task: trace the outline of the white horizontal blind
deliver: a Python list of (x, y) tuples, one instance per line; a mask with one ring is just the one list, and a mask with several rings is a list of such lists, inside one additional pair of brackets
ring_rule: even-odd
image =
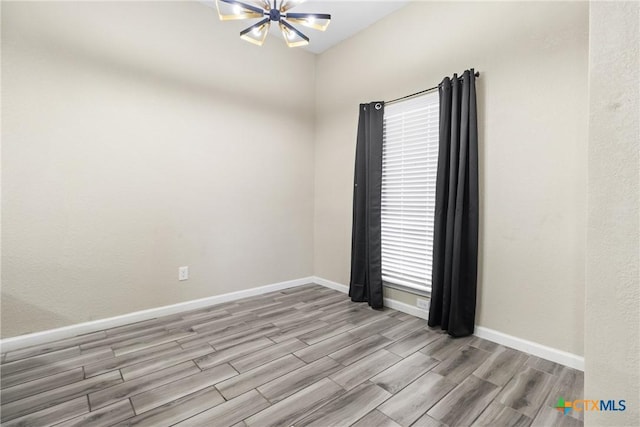
[(439, 123), (439, 96), (437, 91), (425, 95), (396, 103), (385, 107), (383, 141), (382, 196), (382, 277), (385, 282), (425, 291), (431, 291), (431, 277), (436, 178), (438, 155)]

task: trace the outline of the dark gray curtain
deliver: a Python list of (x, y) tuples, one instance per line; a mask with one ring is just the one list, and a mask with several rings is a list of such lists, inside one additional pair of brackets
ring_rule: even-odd
[(478, 237), (478, 144), (475, 78), (473, 69), (465, 71), (461, 80), (455, 73), (452, 79), (446, 77), (439, 86), (440, 104), (440, 129), (439, 154), (436, 189), (436, 205), (435, 209), (431, 300), (428, 322), (429, 326), (439, 326), (455, 337), (471, 335), (474, 331), (476, 300)]
[(353, 302), (367, 302), (373, 308), (383, 308), (383, 297), (381, 267), (381, 201), (383, 126), (384, 105), (383, 101), (360, 105), (356, 152), (353, 205), (352, 246), (351, 271), (349, 294)]

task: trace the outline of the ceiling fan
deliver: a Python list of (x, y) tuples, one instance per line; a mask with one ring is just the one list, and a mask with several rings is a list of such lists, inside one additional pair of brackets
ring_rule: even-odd
[(264, 18), (239, 33), (240, 37), (244, 40), (260, 46), (264, 43), (272, 21), (277, 22), (286, 43), (290, 47), (297, 47), (309, 44), (309, 38), (299, 30), (292, 25), (292, 23), (323, 31), (329, 26), (331, 14), (311, 13), (293, 13), (288, 11), (305, 1), (303, 0), (280, 0), (279, 5), (277, 0), (256, 0), (250, 3), (234, 0), (215, 0), (220, 20), (235, 20)]

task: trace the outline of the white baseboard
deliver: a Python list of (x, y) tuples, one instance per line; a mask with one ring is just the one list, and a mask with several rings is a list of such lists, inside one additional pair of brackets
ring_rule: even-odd
[(343, 293), (348, 294), (349, 288), (349, 286), (335, 282), (315, 276), (313, 276), (312, 279), (313, 283), (338, 291)]
[[(474, 333), (475, 336), (518, 350), (579, 370), (584, 371), (584, 357), (553, 348), (481, 326), (476, 326)], [(428, 312), (398, 301), (392, 299), (384, 298), (384, 306), (418, 317), (426, 319), (428, 316)], [(318, 277), (312, 277), (314, 283), (342, 292), (348, 293), (348, 286)]]
[(99, 331), (128, 324), (147, 320), (161, 316), (165, 316), (249, 297), (289, 288), (315, 283), (313, 277), (302, 278), (244, 290), (175, 304), (131, 313), (119, 316), (82, 323), (59, 328), (13, 337), (0, 340), (0, 348), (3, 353), (23, 348)]
[(474, 335), (481, 338), (518, 350), (582, 371), (584, 371), (584, 357), (540, 344), (507, 334), (488, 328), (480, 326), (475, 327)]
[[(25, 335), (0, 340), (0, 348), (2, 352), (6, 352), (67, 338), (155, 318), (161, 316), (169, 315), (227, 302), (311, 283), (314, 283), (348, 294), (348, 286), (318, 277), (312, 276), (205, 298), (136, 312), (123, 315)], [(584, 357), (553, 348), (481, 326), (476, 326), (474, 335), (484, 339), (580, 370), (584, 370)], [(402, 302), (384, 297), (384, 306), (415, 316), (426, 319), (429, 312)]]
[[(427, 319), (428, 315), (428, 311), (424, 310), (418, 308), (402, 302), (388, 298), (383, 298), (384, 307), (388, 307), (420, 318)], [(313, 282), (320, 285), (345, 293), (348, 293), (349, 287), (342, 284), (318, 277), (313, 277)]]

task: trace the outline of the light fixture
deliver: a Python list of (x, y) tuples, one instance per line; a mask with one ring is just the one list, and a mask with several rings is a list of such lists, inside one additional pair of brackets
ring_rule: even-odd
[(266, 18), (240, 32), (241, 39), (260, 46), (263, 44), (266, 37), (268, 33), (270, 26), (270, 20)]
[(285, 43), (290, 47), (295, 47), (307, 45), (309, 42), (309, 38), (286, 21), (282, 20), (280, 22), (280, 28), (285, 40)]
[(264, 43), (272, 21), (278, 23), (286, 44), (290, 47), (303, 46), (309, 44), (309, 38), (290, 23), (294, 23), (317, 30), (325, 31), (330, 22), (331, 15), (318, 13), (291, 13), (287, 11), (304, 2), (304, 0), (281, 0), (279, 4), (277, 0), (254, 0), (254, 3), (247, 3), (235, 0), (216, 0), (218, 13), (221, 20), (233, 20), (265, 18), (240, 32), (240, 37), (244, 40), (260, 46)]

